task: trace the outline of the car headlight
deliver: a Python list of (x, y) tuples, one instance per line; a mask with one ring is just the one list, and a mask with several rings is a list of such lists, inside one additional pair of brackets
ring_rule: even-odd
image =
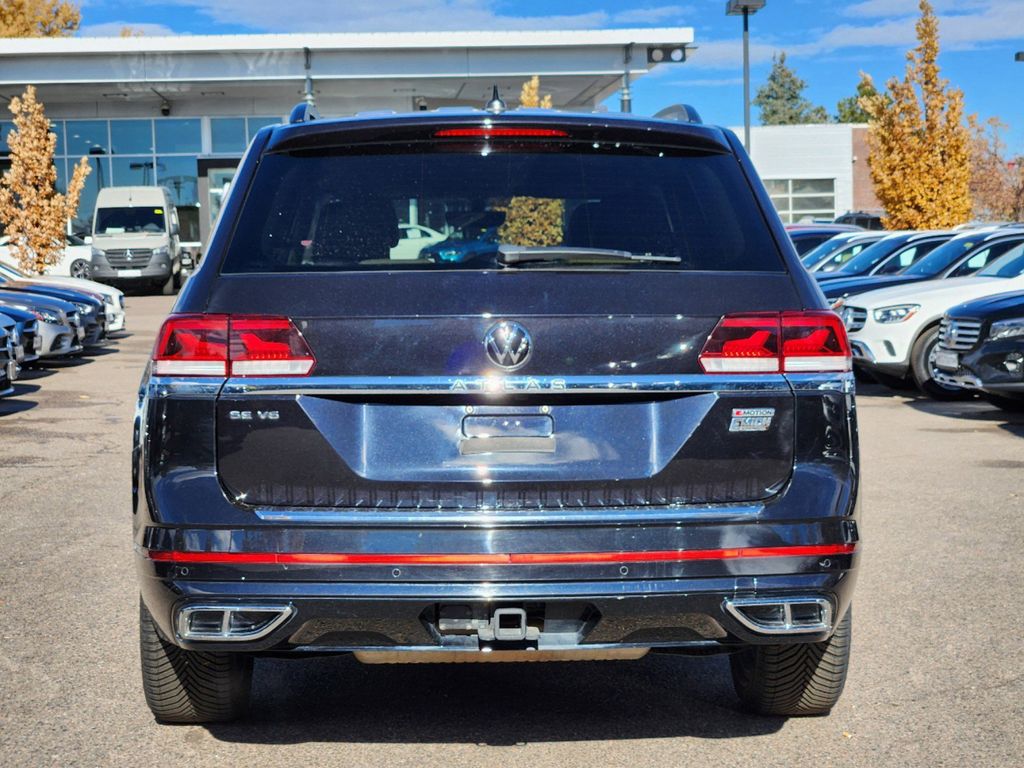
[(105, 251), (96, 247), (92, 247), (91, 252), (92, 257), (105, 257)]
[(914, 315), (920, 307), (920, 305), (914, 304), (905, 304), (884, 307), (874, 310), (873, 315), (876, 322), (883, 324), (888, 324), (897, 323), (905, 321)]
[(169, 248), (165, 246), (153, 249), (152, 256), (157, 257), (165, 257), (169, 256)]
[(58, 312), (43, 309), (35, 311), (35, 315), (38, 320), (45, 323), (54, 324), (62, 324), (64, 323), (63, 319)]
[(1024, 336), (1024, 317), (993, 322), (990, 328), (989, 335), (989, 339), (995, 340), (1020, 337)]
[(92, 309), (92, 305), (82, 302), (73, 302), (77, 308), (80, 315), (88, 315)]

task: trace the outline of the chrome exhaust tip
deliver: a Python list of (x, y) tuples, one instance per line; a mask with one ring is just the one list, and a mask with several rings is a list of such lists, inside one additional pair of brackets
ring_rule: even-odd
[(753, 633), (770, 635), (806, 634), (829, 632), (833, 629), (833, 606), (830, 600), (823, 597), (789, 596), (765, 598), (727, 598), (724, 603), (725, 610)]
[(179, 639), (202, 641), (253, 641), (265, 637), (278, 628), (294, 614), (294, 608), (287, 604), (246, 604), (242, 605), (204, 604), (191, 604), (179, 609), (176, 620), (176, 628)]

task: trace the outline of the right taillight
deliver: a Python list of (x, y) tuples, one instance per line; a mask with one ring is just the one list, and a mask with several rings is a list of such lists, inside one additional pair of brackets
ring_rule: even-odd
[(780, 373), (849, 371), (852, 367), (850, 348), (843, 323), (835, 313), (828, 311), (807, 311), (746, 315), (729, 315), (722, 318), (706, 342), (698, 359), (705, 373)]
[(305, 340), (290, 319), (283, 317), (208, 315), (173, 315), (165, 321), (158, 336), (153, 357), (153, 373), (160, 376), (205, 376), (224, 377), (308, 375), (315, 365), (315, 359)]

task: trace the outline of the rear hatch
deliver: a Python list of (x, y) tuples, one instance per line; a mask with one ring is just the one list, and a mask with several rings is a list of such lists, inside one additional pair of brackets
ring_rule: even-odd
[[(236, 317), (257, 314), (290, 318), (292, 331), (231, 331), (231, 353), (252, 362), (234, 366), (217, 402), (217, 467), (223, 488), (238, 503), (259, 506), (407, 509), (547, 509), (754, 501), (779, 492), (792, 472), (794, 448), (794, 397), (780, 370), (757, 365), (710, 374), (698, 356), (724, 315), (740, 312), (774, 315), (801, 308), (799, 297), (737, 159), (710, 129), (682, 145), (677, 139), (636, 143), (559, 131), (557, 136), (431, 128), (429, 136), (377, 144), (346, 144), (342, 134), (327, 146), (307, 147), (287, 133), (261, 162), (205, 311)], [(447, 235), (415, 258), (397, 247), (401, 223), (422, 223)], [(261, 367), (260, 355), (285, 341), (292, 368)], [(753, 358), (766, 354), (759, 331), (748, 328), (740, 342), (755, 341)]]

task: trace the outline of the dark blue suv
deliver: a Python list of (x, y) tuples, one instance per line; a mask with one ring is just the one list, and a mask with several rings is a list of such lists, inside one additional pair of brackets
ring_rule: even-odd
[[(260, 130), (240, 167), (205, 257), (164, 324), (140, 387), (133, 456), (134, 537), (140, 581), (142, 670), (147, 701), (160, 722), (198, 722), (234, 718), (246, 709), (254, 656), (350, 653), (367, 663), (640, 658), (649, 652), (730, 653), (735, 690), (747, 708), (779, 715), (825, 714), (841, 695), (850, 648), (851, 602), (859, 546), (856, 516), (858, 453), (850, 352), (843, 327), (800, 262), (748, 158), (729, 130), (672, 120), (499, 109), (321, 120), (300, 109), (291, 123)], [(450, 220), (493, 221), (496, 236), (451, 260), (433, 251), (396, 258), (400, 223), (415, 220), (439, 230)]]

